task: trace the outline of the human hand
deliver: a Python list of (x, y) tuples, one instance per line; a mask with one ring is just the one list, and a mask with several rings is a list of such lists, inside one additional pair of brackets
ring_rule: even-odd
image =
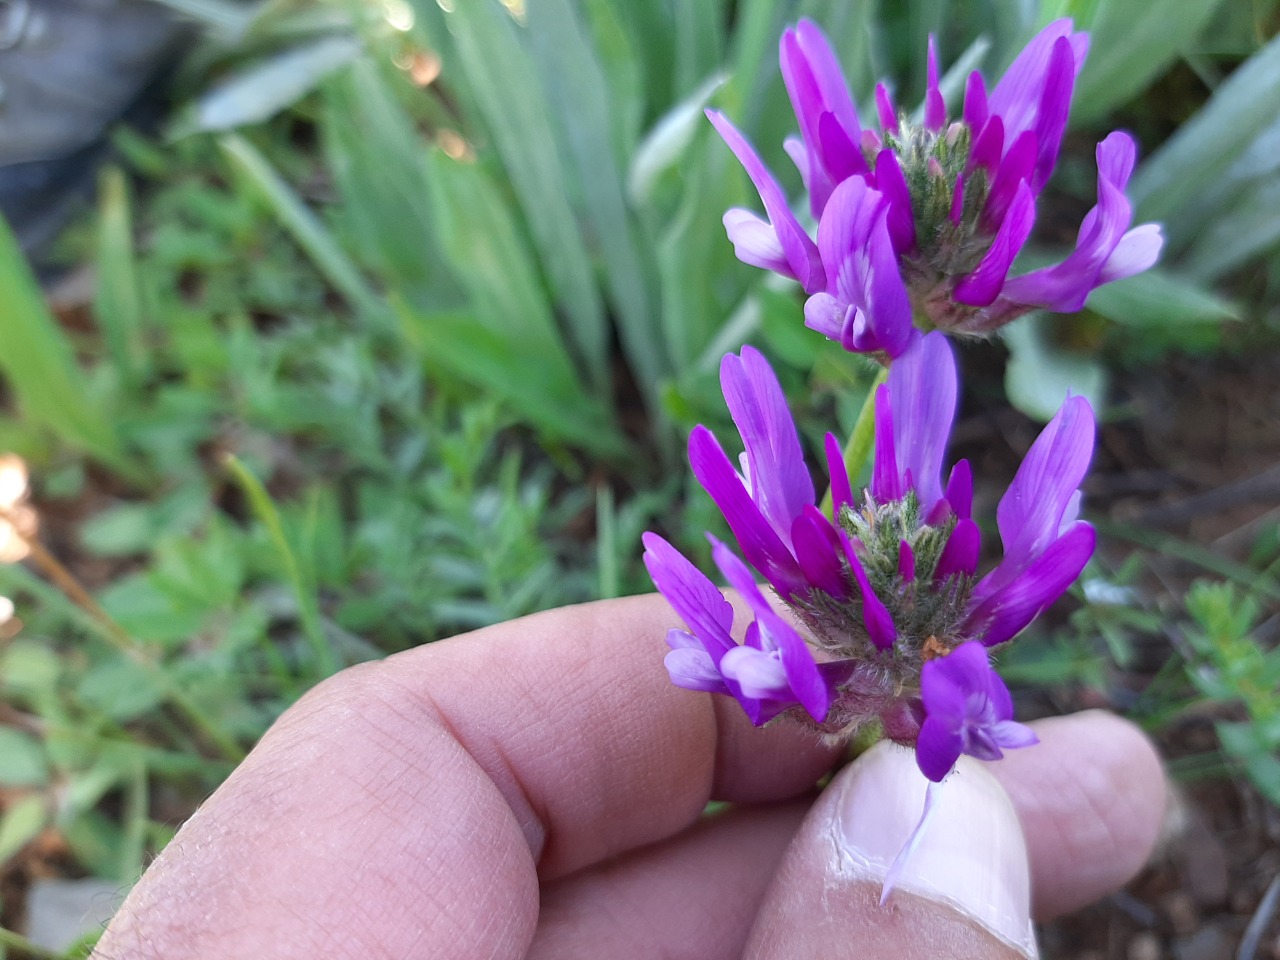
[[(1036, 724), (1042, 744), (994, 764), (962, 765), (943, 790), (939, 808), (887, 907), (878, 906), (884, 858), (915, 821), (924, 788), (910, 751), (883, 744), (849, 767), (813, 802), (812, 786), (838, 758), (797, 726), (752, 727), (734, 702), (673, 688), (660, 664), (672, 613), (662, 598), (650, 595), (551, 611), (349, 669), (317, 687), (282, 717), (232, 776), (192, 817), (131, 893), (92, 956), (101, 960), (212, 958), (623, 958), (666, 957), (796, 960), (813, 958), (1016, 957), (1031, 914), (1040, 920), (1078, 907), (1123, 883), (1145, 861), (1156, 836), (1165, 795), (1153, 748), (1133, 726), (1107, 714), (1089, 713)], [(739, 805), (718, 817), (701, 817), (713, 798)]]

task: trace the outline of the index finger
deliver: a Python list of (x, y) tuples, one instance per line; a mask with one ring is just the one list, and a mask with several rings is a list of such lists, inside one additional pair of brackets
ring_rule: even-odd
[(767, 800), (796, 795), (814, 782), (835, 758), (811, 733), (783, 724), (756, 730), (722, 699), (672, 688), (661, 665), (662, 635), (676, 620), (663, 600), (650, 596), (567, 608), (508, 623), (346, 671), (316, 689), (282, 717), (232, 777), (186, 825), (131, 895), (100, 947), (100, 957), (123, 955), (143, 942), (164, 957), (236, 955), (278, 956), (521, 956), (538, 918), (538, 878), (554, 877), (679, 832), (696, 820), (709, 799)]

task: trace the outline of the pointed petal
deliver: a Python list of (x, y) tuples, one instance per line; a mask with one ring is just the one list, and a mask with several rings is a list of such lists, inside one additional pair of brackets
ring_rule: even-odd
[(1038, 152), (1038, 141), (1034, 131), (1026, 131), (1011, 145), (995, 174), (981, 217), (983, 229), (992, 233), (997, 231), (1018, 192), (1020, 185), (1031, 177)]
[(1022, 180), (1018, 185), (1013, 201), (1002, 221), (993, 243), (975, 270), (959, 280), (952, 295), (955, 301), (973, 306), (986, 306), (994, 302), (1003, 287), (1010, 268), (1029, 236), (1035, 221), (1035, 203), (1030, 187)]
[(748, 560), (784, 597), (804, 588), (804, 579), (788, 548), (778, 536), (753, 500), (716, 439), (705, 427), (698, 425), (691, 434), (689, 442), (689, 461), (695, 476), (723, 514)]
[(891, 396), (887, 385), (881, 385), (876, 391), (874, 417), (875, 421), (874, 454), (871, 482), (872, 496), (880, 503), (903, 499), (906, 492), (895, 446), (894, 421)]
[(907, 584), (915, 583), (916, 575), (916, 562), (914, 552), (907, 540), (901, 540), (899, 546), (898, 571), (900, 578)]
[(883, 149), (876, 154), (875, 175), (876, 188), (886, 199), (889, 209), (886, 223), (895, 251), (901, 254), (913, 251), (916, 246), (916, 232), (909, 188), (895, 152), (889, 149)]
[(888, 90), (883, 83), (877, 83), (875, 90), (875, 99), (878, 115), (882, 130), (887, 133), (897, 134), (899, 129), (897, 113)]
[(944, 101), (939, 86), (939, 70), (935, 39), (931, 34), (928, 39), (927, 62), (927, 79), (924, 116), (925, 128), (935, 133), (941, 130), (946, 120)]
[(731, 636), (733, 617), (732, 607), (713, 583), (685, 557), (663, 538), (647, 531), (641, 538), (645, 547), (644, 562), (655, 585), (715, 660), (724, 652), (736, 645)]
[(1014, 577), (977, 604), (966, 617), (965, 629), (981, 636), (983, 644), (994, 646), (1012, 639), (1074, 582), (1092, 554), (1096, 542), (1093, 527), (1080, 521)]
[(961, 519), (967, 519), (971, 516), (973, 499), (973, 481), (971, 468), (967, 459), (962, 459), (954, 465), (950, 474), (944, 495), (955, 514)]
[(997, 523), (1004, 546), (1006, 561), (1015, 561), (1039, 551), (1059, 534), (1065, 512), (1084, 477), (1092, 458), (1095, 434), (1094, 416), (1088, 401), (1081, 396), (1068, 399), (1032, 445), (997, 509)]
[(788, 543), (792, 523), (806, 505), (814, 502), (814, 487), (804, 461), (803, 450), (780, 384), (765, 358), (751, 346), (744, 346), (740, 357), (729, 353), (721, 361), (721, 384), (726, 403), (744, 444), (749, 470), (751, 495), (763, 515), (783, 541)]
[(921, 338), (892, 365), (887, 384), (892, 400), (894, 444), (900, 475), (910, 472), (923, 510), (926, 514), (942, 495), (940, 474), (942, 461), (955, 413), (958, 387), (955, 358), (947, 338), (940, 332), (934, 331)]
[(997, 170), (1001, 162), (1004, 144), (1004, 127), (1000, 117), (992, 115), (975, 138), (971, 150), (966, 173), (979, 166), (986, 170), (989, 176)]
[(853, 505), (853, 495), (841, 446), (835, 434), (828, 432), (824, 442), (833, 507), (833, 515), (838, 518), (843, 507)]
[(963, 111), (963, 118), (967, 126), (973, 131), (981, 131), (987, 122), (989, 115), (988, 99), (984, 80), (979, 71), (971, 72), (966, 82)]
[(837, 599), (843, 599), (848, 595), (849, 589), (844, 575), (838, 539), (829, 522), (811, 505), (802, 516), (796, 519), (791, 534), (797, 559), (806, 578), (811, 585)]
[(1038, 194), (1050, 177), (1055, 166), (1060, 146), (1067, 124), (1075, 78), (1074, 56), (1070, 39), (1061, 36), (1053, 44), (1044, 74), (1043, 87), (1034, 127), (1039, 143), (1039, 152), (1031, 185)]
[(961, 519), (953, 530), (940, 556), (933, 575), (935, 582), (942, 583), (956, 574), (972, 576), (976, 570), (980, 558), (981, 540), (980, 528), (972, 519)]
[(992, 92), (989, 99), (990, 113), (1002, 116), (1010, 139), (1033, 127), (1040, 104), (1045, 80), (1046, 66), (1049, 62), (1053, 47), (1060, 38), (1067, 38), (1071, 46), (1074, 73), (1078, 76), (1088, 49), (1087, 35), (1073, 32), (1071, 19), (1061, 19), (1051, 23), (1032, 39), (1010, 66)]
[(797, 280), (807, 292), (814, 292), (825, 287), (820, 260), (816, 245), (800, 225), (788, 205), (782, 189), (756, 152), (738, 130), (721, 114), (715, 111), (707, 111), (707, 116), (743, 166), (758, 191), (770, 223), (777, 234), (780, 245), (784, 251), (789, 268), (788, 276)]
[(839, 530), (840, 535), (845, 554), (862, 596), (864, 625), (873, 644), (881, 651), (892, 650), (896, 641), (896, 628), (891, 615), (884, 604), (872, 589), (864, 569), (858, 557), (854, 543), (843, 530)]

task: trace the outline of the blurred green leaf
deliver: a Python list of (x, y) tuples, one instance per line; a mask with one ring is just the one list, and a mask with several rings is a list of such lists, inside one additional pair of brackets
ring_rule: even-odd
[(48, 307), (7, 224), (0, 222), (0, 338), (4, 345), (0, 353), (0, 366), (25, 417), (52, 430), (59, 439), (91, 454), (129, 477), (138, 473), (125, 458), (112, 424), (101, 402), (85, 389), (85, 375), (76, 364), (70, 343)]
[(5, 864), (23, 847), (37, 836), (48, 822), (48, 812), (45, 799), (38, 795), (28, 795), (21, 797), (8, 805), (0, 817), (0, 864)]
[[(590, 229), (593, 249), (598, 249), (623, 350), (642, 392), (652, 403), (656, 384), (671, 368), (657, 332), (657, 301), (651, 294), (653, 266), (648, 263), (645, 248), (638, 242), (624, 195), (622, 172), (613, 152), (610, 131), (611, 105), (606, 77), (569, 0), (540, 0), (529, 8), (528, 29), (534, 62), (547, 81), (549, 105), (560, 122), (558, 131), (580, 192), (583, 218)], [(681, 8), (710, 6), (706, 4), (682, 4)]]
[(118, 372), (124, 382), (132, 387), (136, 386), (146, 361), (145, 346), (142, 339), (144, 321), (134, 255), (134, 242), (129, 200), (125, 179), (119, 169), (107, 169), (100, 179), (99, 218), (95, 314)]
[(1006, 369), (1005, 386), (1010, 403), (1024, 414), (1041, 422), (1050, 420), (1069, 395), (1084, 396), (1096, 410), (1104, 409), (1107, 380), (1105, 369), (1093, 358), (1067, 352), (1049, 342), (1044, 335), (1039, 318), (1032, 315), (1016, 321), (1003, 329), (1003, 338), (1010, 351), (1010, 359)]
[(27, 787), (44, 785), (48, 777), (47, 763), (44, 751), (39, 740), (32, 736), (10, 727), (0, 725), (0, 787)]
[(1178, 327), (1194, 324), (1220, 323), (1240, 319), (1240, 309), (1237, 304), (1206, 288), (1161, 269), (1153, 269), (1144, 273), (1099, 287), (1090, 294), (1087, 307), (1119, 324), (1140, 328), (1149, 327)]
[(1092, 21), (1083, 24), (1090, 32), (1091, 46), (1084, 68), (1080, 75), (1072, 101), (1073, 122), (1084, 123), (1097, 120), (1110, 111), (1133, 98), (1164, 72), (1180, 53), (1195, 40), (1223, 0), (1099, 0)]
[(1245, 150), (1251, 141), (1274, 123), (1280, 113), (1280, 37), (1275, 38), (1240, 67), (1216, 91), (1209, 101), (1137, 170), (1128, 190), (1136, 208), (1135, 221), (1163, 221), (1171, 250), (1178, 249), (1194, 238), (1179, 231), (1180, 212), (1216, 179), (1227, 164)]
[(472, 0), (455, 6), (448, 19), (470, 90), (483, 112), (485, 122), (499, 152), (530, 229), (540, 261), (558, 301), (567, 312), (569, 336), (583, 372), (599, 396), (603, 394), (607, 376), (607, 323), (601, 298), (591, 273), (592, 259), (580, 231), (570, 199), (580, 191), (577, 182), (565, 171), (565, 158), (542, 81), (510, 15), (494, 0)]
[(238, 71), (201, 96), (188, 119), (179, 123), (173, 135), (181, 136), (199, 132), (220, 132), (263, 122), (292, 105), (316, 87), (325, 77), (349, 63), (360, 53), (361, 47), (357, 39), (350, 36), (330, 36), (304, 45), (277, 52), (260, 62)]

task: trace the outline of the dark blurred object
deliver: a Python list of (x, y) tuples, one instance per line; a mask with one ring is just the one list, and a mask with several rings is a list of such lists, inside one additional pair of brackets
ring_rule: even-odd
[(112, 123), (147, 106), (149, 89), (175, 61), (191, 29), (165, 6), (145, 0), (0, 0), (0, 210), (9, 222), (28, 256), (36, 259), (73, 214), (91, 195), (95, 172), (107, 151), (106, 132)]

